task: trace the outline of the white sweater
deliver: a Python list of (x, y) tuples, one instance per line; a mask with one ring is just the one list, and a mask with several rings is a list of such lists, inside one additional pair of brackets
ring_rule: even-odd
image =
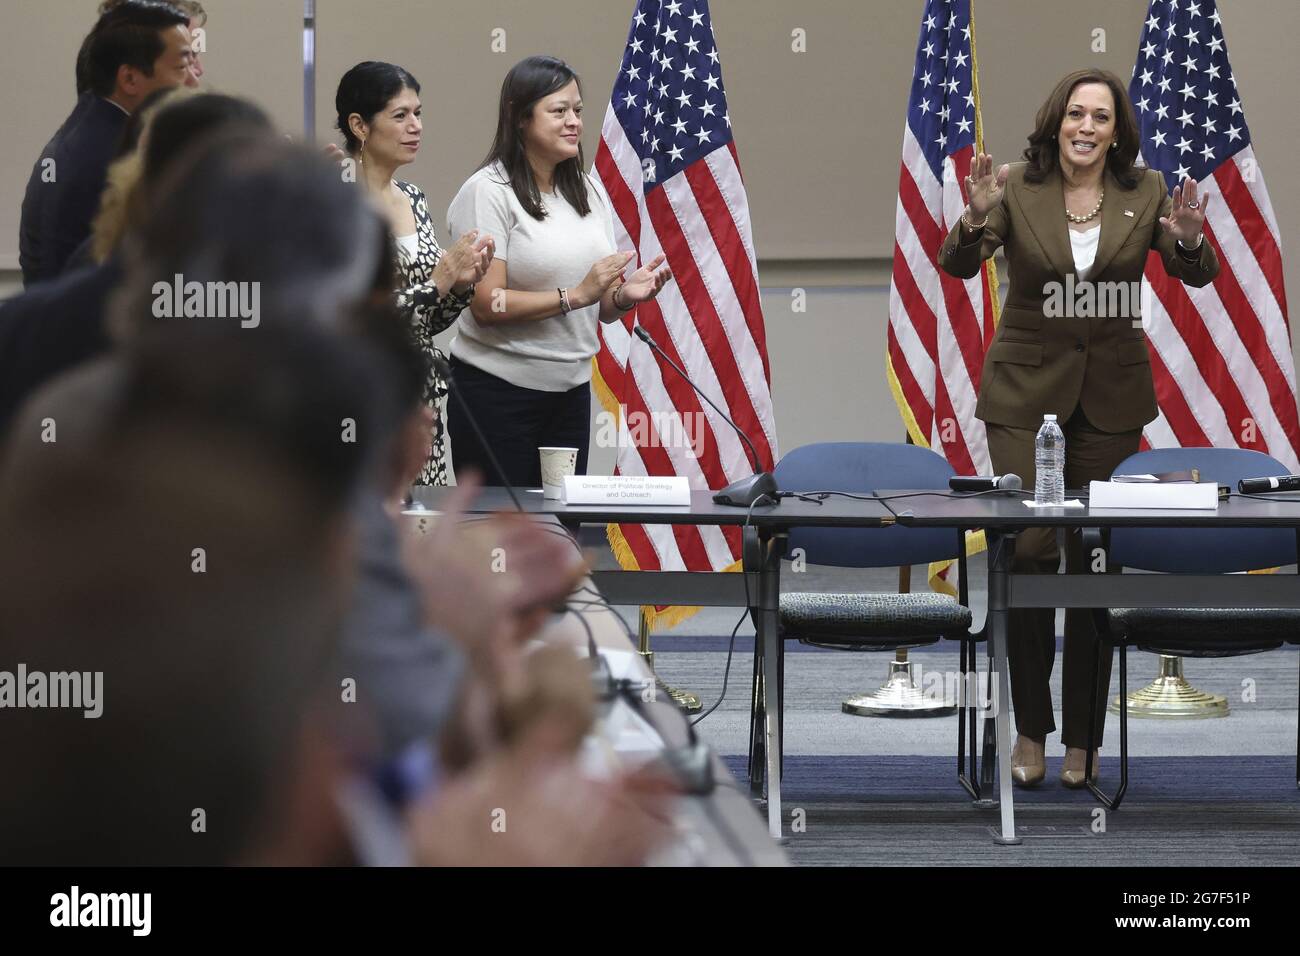
[[(523, 209), (499, 164), (476, 171), (463, 185), (448, 208), (448, 236), (457, 237), (473, 229), (496, 240), (496, 257), (506, 262), (506, 287), (511, 290), (554, 293), (557, 288), (575, 289), (597, 260), (616, 251), (610, 202), (599, 182), (587, 175), (589, 214), (582, 218), (560, 193), (541, 194), (547, 217), (539, 222)], [(514, 322), (485, 326), (477, 322), (468, 308), (460, 314), (450, 352), (458, 359), (520, 387), (551, 392), (567, 391), (591, 380), (591, 360), (598, 350), (597, 328), (600, 303), (538, 321)]]

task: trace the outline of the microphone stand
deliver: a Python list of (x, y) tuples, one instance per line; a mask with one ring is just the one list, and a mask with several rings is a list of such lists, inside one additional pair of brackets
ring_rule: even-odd
[(771, 472), (763, 469), (754, 445), (746, 433), (701, 390), (686, 372), (671, 359), (645, 329), (638, 324), (633, 329), (634, 334), (644, 342), (678, 374), (734, 430), (746, 446), (753, 471), (752, 475), (732, 482), (712, 495), (714, 502), (723, 505), (748, 508), (765, 495), (774, 504), (779, 504), (778, 487)]

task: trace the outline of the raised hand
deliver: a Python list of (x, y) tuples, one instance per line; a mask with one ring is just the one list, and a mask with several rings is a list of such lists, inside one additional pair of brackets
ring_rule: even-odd
[(661, 254), (654, 261), (638, 270), (619, 289), (619, 297), (624, 305), (632, 305), (654, 298), (672, 277), (671, 272), (668, 268), (659, 269), (665, 260), (665, 256)]
[(994, 172), (992, 156), (980, 152), (972, 161), (970, 173), (965, 180), (968, 201), (972, 214), (977, 221), (985, 218), (989, 212), (1001, 203), (1009, 172), (1009, 166), (1005, 163)]
[(348, 155), (341, 147), (336, 144), (331, 142), (324, 145), (322, 151), (326, 159), (341, 165), (348, 159)]
[(1192, 248), (1197, 246), (1200, 240), (1211, 195), (1207, 193), (1203, 201), (1198, 200), (1197, 183), (1189, 178), (1173, 189), (1171, 214), (1159, 220), (1166, 232), (1182, 243), (1183, 247)]

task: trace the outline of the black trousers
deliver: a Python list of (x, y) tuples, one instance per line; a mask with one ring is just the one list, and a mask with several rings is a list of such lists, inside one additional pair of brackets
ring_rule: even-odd
[[(1043, 737), (1056, 729), (1049, 684), (1055, 658), (1054, 613), (1053, 609), (1017, 609), (1010, 611), (1008, 649), (1013, 707), (1018, 731), (1028, 737)], [(1089, 609), (1066, 609), (1062, 693), (1062, 741), (1066, 747), (1086, 748), (1089, 710), (1093, 694), (1092, 675), (1098, 640)], [(1138, 450), (1142, 432), (1103, 433), (1090, 423), (1080, 408), (1062, 425), (1066, 448), (1065, 486), (1070, 489), (1085, 488), (1090, 480), (1107, 481), (1117, 465)], [(987, 423), (988, 448), (995, 473), (1022, 475), (1027, 488), (1033, 486), (1035, 471), (1034, 450), (1037, 431)], [(1060, 567), (1056, 528), (1033, 528), (1018, 534), (1012, 570), (1019, 573), (1056, 573)], [(1102, 689), (1098, 701), (1096, 739), (1100, 745), (1107, 703), (1111, 658), (1107, 654), (1100, 673)], [(1081, 572), (1085, 568), (1080, 535), (1072, 531), (1065, 542), (1067, 572)]]
[[(548, 392), (520, 387), (453, 357), (449, 360), (456, 384), (448, 400), (448, 433), (454, 469), (459, 481), (470, 468), (478, 472), (489, 486), (505, 484), (527, 488), (541, 487), (539, 446), (577, 447), (577, 474), (586, 474), (590, 432), (590, 385), (586, 383), (564, 392)], [(506, 474), (497, 473), (466, 414), (466, 402)]]

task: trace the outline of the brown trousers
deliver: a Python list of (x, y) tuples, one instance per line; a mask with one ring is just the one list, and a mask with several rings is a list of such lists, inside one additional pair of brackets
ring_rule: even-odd
[[(1013, 705), (1018, 732), (1029, 737), (1043, 737), (1056, 730), (1049, 684), (1055, 658), (1054, 613), (1053, 609), (1020, 609), (1010, 611), (1008, 648)], [(1066, 747), (1086, 748), (1089, 703), (1093, 692), (1092, 672), (1097, 652), (1097, 637), (1089, 609), (1066, 609), (1062, 695), (1062, 741)], [(1119, 463), (1139, 449), (1141, 430), (1107, 434), (1093, 427), (1080, 408), (1062, 425), (1066, 447), (1065, 488), (1085, 489), (1091, 480), (1107, 480)], [(1019, 474), (1031, 490), (1035, 474), (1034, 453), (1036, 430), (987, 423), (988, 446), (995, 474)], [(1012, 570), (1021, 573), (1055, 573), (1060, 569), (1056, 528), (1035, 528), (1018, 534)], [(1079, 533), (1068, 533), (1065, 550), (1067, 572), (1082, 572), (1086, 567)], [(1101, 744), (1112, 657), (1107, 655), (1102, 664), (1096, 740)]]

